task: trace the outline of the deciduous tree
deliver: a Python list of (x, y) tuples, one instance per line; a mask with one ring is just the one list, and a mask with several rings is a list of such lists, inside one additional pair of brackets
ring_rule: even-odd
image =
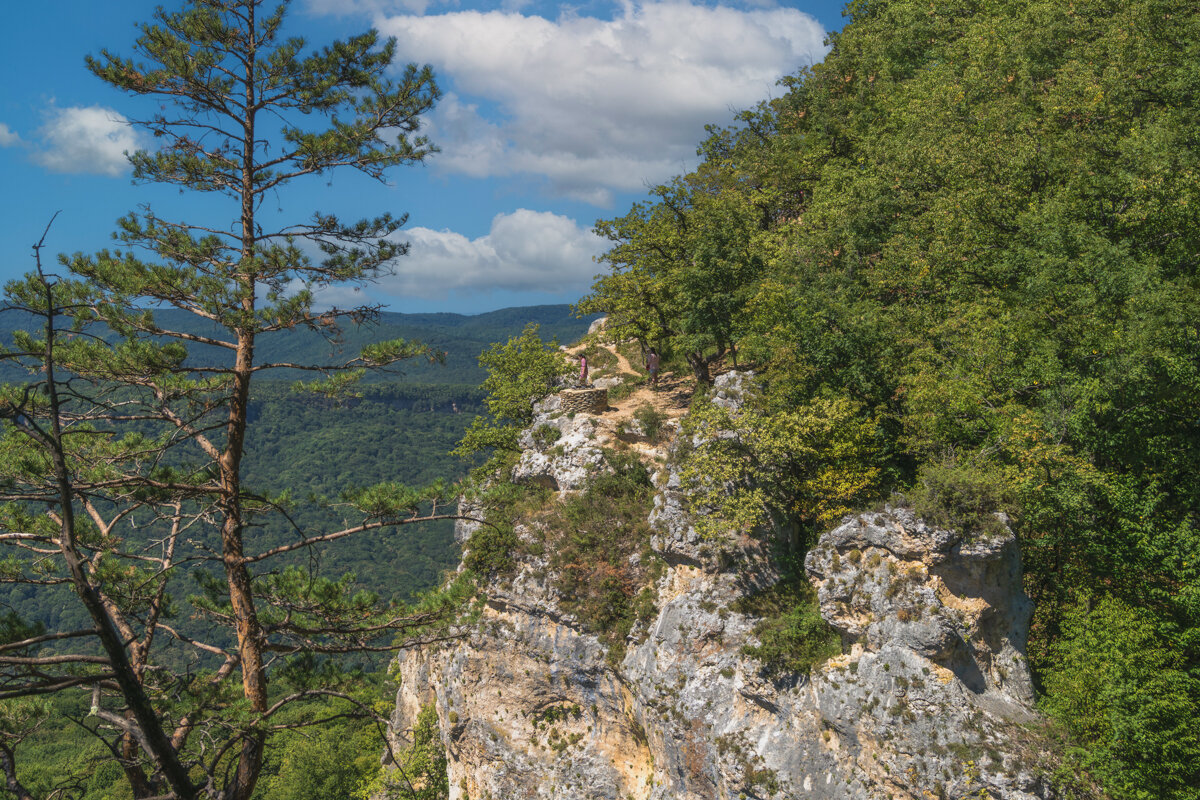
[(609, 265), (611, 272), (598, 278), (591, 293), (578, 304), (579, 313), (604, 312), (610, 316), (604, 334), (615, 341), (633, 337), (643, 345), (682, 355), (702, 383), (711, 382), (710, 366), (735, 350), (747, 323), (745, 308), (764, 264), (753, 242), (764, 221), (752, 191), (710, 183), (704, 174), (695, 174), (654, 189), (656, 202), (637, 204), (625, 216), (596, 223), (597, 233), (613, 242), (612, 248), (599, 259)]

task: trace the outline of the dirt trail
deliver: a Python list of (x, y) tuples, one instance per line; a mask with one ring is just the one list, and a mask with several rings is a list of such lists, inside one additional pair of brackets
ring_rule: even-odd
[[(660, 373), (657, 386), (645, 384), (626, 397), (618, 400), (611, 400), (607, 411), (596, 418), (601, 440), (618, 438), (623, 424), (632, 419), (635, 411), (643, 405), (649, 404), (671, 421), (682, 417), (688, 410), (695, 387), (694, 377), (688, 376), (678, 376), (673, 373)], [(594, 380), (605, 377), (624, 375), (634, 376), (641, 374), (632, 367), (627, 358), (610, 345), (598, 345), (615, 356), (616, 364), (596, 369), (589, 375)], [(586, 348), (583, 344), (565, 350), (572, 356), (577, 356)], [(638, 450), (658, 450), (651, 445), (640, 443), (633, 445)]]
[[(626, 357), (619, 352), (614, 346), (601, 344), (596, 347), (604, 350), (613, 356), (617, 362), (616, 368), (607, 367), (593, 368), (590, 377), (594, 378), (616, 374), (638, 375), (638, 371), (634, 369)], [(570, 356), (577, 357), (591, 345), (588, 344), (578, 344), (571, 347), (561, 348)]]
[(672, 419), (683, 416), (689, 407), (694, 390), (694, 380), (687, 378), (680, 378), (671, 373), (661, 374), (657, 387), (645, 385), (623, 399), (610, 403), (609, 410), (604, 416), (617, 421), (623, 421), (631, 418), (635, 410), (645, 404), (649, 404)]
[(637, 374), (637, 372), (623, 354), (617, 351), (615, 347), (608, 346), (604, 346), (603, 349), (612, 354), (617, 359), (617, 367), (616, 372), (631, 374)]

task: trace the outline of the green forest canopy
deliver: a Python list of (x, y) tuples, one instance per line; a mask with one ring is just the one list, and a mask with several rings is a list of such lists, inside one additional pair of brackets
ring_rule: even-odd
[[(402, 337), (429, 343), (445, 354), (445, 364), (420, 364), (368, 381), (354, 396), (334, 400), (293, 390), (287, 381), (265, 381), (256, 388), (250, 407), (251, 424), (244, 467), (247, 481), (275, 494), (289, 490), (299, 500), (313, 494), (334, 499), (349, 488), (392, 480), (414, 486), (460, 479), (470, 465), (450, 452), (483, 407), (484, 392), (478, 387), (486, 375), (476, 359), (489, 342), (505, 339), (530, 323), (537, 323), (545, 334), (573, 342), (585, 331), (589, 322), (572, 316), (568, 305), (503, 309), (478, 315), (382, 313), (377, 327), (348, 331), (341, 346), (355, 352), (367, 336)], [(393, 535), (345, 541), (321, 549), (319, 553), (329, 574), (354, 573), (363, 587), (402, 602), (435, 586), (444, 571), (453, 568), (458, 559), (449, 521), (415, 526)], [(0, 585), (0, 602), (54, 631), (81, 626), (87, 615), (65, 586), (55, 592), (12, 583)], [(330, 345), (318, 335), (300, 333), (266, 345), (266, 358), (314, 364), (329, 356)], [(258, 539), (270, 546), (290, 540), (294, 533), (280, 518), (269, 518)], [(309, 531), (327, 529), (332, 523), (303, 504), (292, 511), (292, 522)], [(0, 315), (0, 340), (8, 341), (20, 321), (18, 314)], [(184, 573), (175, 590), (182, 597), (194, 591), (193, 580)], [(191, 619), (182, 623), (196, 635)]]
[[(613, 337), (629, 335), (687, 362), (702, 379), (715, 359), (730, 353), (755, 364), (766, 377), (759, 418), (839, 420), (822, 430), (854, 432), (843, 480), (814, 485), (801, 462), (769, 461), (782, 486), (804, 486), (815, 509), (902, 492), (949, 523), (968, 524), (1005, 510), (1023, 544), (1027, 589), (1038, 605), (1028, 654), (1046, 706), (1078, 743), (1075, 755), (1117, 798), (1200, 798), (1200, 623), (1200, 330), (1198, 326), (1200, 10), (1178, 0), (1109, 2), (859, 0), (825, 61), (786, 79), (780, 96), (743, 114), (735, 127), (710, 129), (698, 169), (653, 190), (651, 200), (597, 227), (614, 245), (604, 258), (610, 269), (579, 308), (610, 312)], [(769, 431), (799, 426), (759, 424), (770, 451)]]
[[(1080, 742), (1079, 757), (1117, 798), (1200, 798), (1200, 465), (1200, 274), (1200, 94), (1200, 9), (1174, 0), (1060, 2), (1056, 0), (861, 0), (848, 6), (849, 21), (824, 62), (784, 80), (782, 95), (742, 114), (737, 126), (709, 129), (699, 168), (652, 190), (651, 199), (596, 228), (612, 242), (604, 274), (579, 308), (612, 313), (608, 330), (687, 361), (703, 381), (713, 360), (730, 353), (754, 362), (766, 377), (760, 430), (792, 430), (815, 418), (853, 438), (852, 454), (808, 502), (820, 509), (900, 491), (942, 520), (965, 525), (1007, 511), (1024, 547), (1027, 589), (1038, 605), (1028, 654), (1047, 707)], [(765, 441), (762, 460), (788, 486), (806, 486), (803, 459), (784, 459)]]
[[(566, 305), (513, 308), (471, 316), (448, 314), (382, 314), (379, 326), (389, 333), (432, 343), (446, 353), (446, 365), (426, 365), (362, 385), (354, 396), (332, 399), (294, 391), (286, 381), (264, 381), (256, 388), (250, 408), (251, 426), (244, 467), (247, 480), (272, 492), (288, 490), (299, 499), (312, 494), (334, 498), (352, 487), (390, 480), (416, 486), (462, 477), (470, 463), (450, 453), (475, 415), (483, 411), (482, 371), (476, 360), (486, 342), (506, 339), (527, 324), (539, 324), (547, 334), (570, 342), (582, 335), (590, 321), (574, 318)], [(316, 732), (304, 728), (282, 737), (267, 753), (265, 771), (255, 796), (268, 800), (312, 800), (349, 792), (378, 771), (383, 742), (370, 722), (347, 720)], [(444, 573), (459, 562), (449, 521), (412, 526), (385, 535), (340, 541), (296, 560), (307, 565), (314, 556), (327, 575), (355, 574), (357, 586), (404, 603), (435, 587)], [(21, 773), (26, 786), (41, 797), (70, 775), (85, 783), (81, 796), (92, 800), (122, 796), (124, 777), (103, 745), (70, 721), (87, 715), (88, 693), (55, 698), (39, 731), (20, 744)], [(0, 587), (0, 606), (50, 630), (71, 630), (86, 624), (86, 614), (67, 587), (52, 588), (7, 584)], [(326, 341), (315, 336), (269, 346), (269, 357), (317, 362), (328, 356)], [(208, 627), (183, 602), (175, 623), (190, 635), (220, 639), (220, 631)], [(303, 504), (292, 510), (292, 521), (305, 530), (320, 531), (337, 522)], [(292, 540), (294, 531), (273, 517), (255, 535), (263, 547)], [(197, 591), (193, 575), (183, 572), (171, 588), (180, 600)], [(382, 675), (366, 675), (359, 690), (366, 696), (383, 696)], [(17, 314), (0, 315), (0, 340), (10, 338)], [(377, 669), (386, 657), (363, 654), (362, 665)], [(317, 705), (297, 711), (298, 718), (330, 712)], [(346, 339), (368, 333), (353, 331)]]

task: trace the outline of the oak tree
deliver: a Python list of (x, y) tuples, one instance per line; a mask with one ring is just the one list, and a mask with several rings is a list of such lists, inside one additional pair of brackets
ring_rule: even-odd
[(753, 192), (712, 184), (702, 170), (651, 190), (656, 202), (636, 204), (624, 217), (598, 221), (594, 231), (614, 244), (599, 260), (609, 265), (611, 273), (599, 276), (591, 292), (576, 306), (580, 314), (602, 312), (610, 315), (604, 334), (613, 341), (634, 338), (645, 347), (683, 356), (699, 382), (711, 383), (710, 367), (730, 353), (736, 358), (738, 342), (745, 330), (747, 301), (764, 267), (753, 241), (763, 225), (762, 211)]

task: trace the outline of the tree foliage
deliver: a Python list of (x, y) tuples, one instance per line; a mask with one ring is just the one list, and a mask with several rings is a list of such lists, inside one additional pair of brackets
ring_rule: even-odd
[(734, 350), (742, 334), (749, 293), (762, 269), (761, 255), (750, 246), (762, 213), (750, 194), (707, 184), (695, 175), (652, 190), (657, 202), (637, 204), (624, 217), (597, 223), (596, 232), (615, 244), (599, 259), (609, 264), (612, 273), (599, 277), (591, 294), (579, 302), (580, 313), (603, 311), (610, 315), (604, 334), (614, 342), (633, 337), (646, 347), (684, 356), (700, 382), (710, 382), (709, 366)]
[(863, 503), (878, 491), (879, 468), (872, 466), (875, 422), (862, 416), (860, 406), (844, 398), (815, 397), (806, 406), (773, 412), (762, 409), (760, 399), (748, 396), (742, 406), (732, 410), (715, 404), (699, 403), (684, 421), (684, 433), (697, 443), (684, 458), (680, 477), (697, 517), (698, 530), (711, 537), (731, 529), (748, 530), (767, 522), (772, 512), (781, 512), (791, 519), (807, 524), (808, 529), (834, 521)]
[(487, 394), (485, 401), (490, 417), (476, 417), (456, 451), (465, 458), (482, 451), (510, 452), (517, 450), (517, 434), (533, 420), (533, 403), (548, 395), (572, 369), (558, 347), (557, 342), (544, 342), (538, 334), (538, 325), (530, 323), (519, 336), (512, 337), (504, 344), (494, 343), (479, 356), (479, 364), (489, 372), (482, 386)]
[(385, 771), (355, 796), (367, 798), (383, 796), (393, 800), (448, 800), (450, 788), (447, 767), (447, 757), (435, 706), (431, 703), (422, 707), (409, 736), (410, 744), (398, 754), (391, 769)]
[[(1079, 759), (1103, 778), (1118, 796), (1140, 798), (1179, 797), (1195, 789), (1192, 756), (1200, 745), (1194, 722), (1200, 709), (1185, 657), (1161, 631), (1155, 616), (1110, 596), (1091, 602), (1085, 597), (1062, 615), (1063, 636), (1054, 646), (1053, 655), (1060, 667), (1047, 674), (1047, 706), (1065, 723), (1079, 742), (1093, 745), (1079, 748)], [(1152, 772), (1141, 766), (1149, 761), (1157, 766)]]
[[(297, 180), (346, 169), (380, 180), (391, 167), (419, 162), (434, 150), (417, 129), (439, 94), (429, 69), (409, 64), (392, 80), (395, 45), (371, 32), (306, 53), (307, 43), (283, 35), (287, 4), (252, 0), (189, 0), (181, 11), (161, 9), (140, 30), (131, 58), (106, 50), (87, 61), (93, 75), (130, 95), (151, 100), (153, 111), (133, 123), (152, 132), (158, 149), (131, 154), (135, 181), (168, 184), (227, 203), (228, 219), (172, 219), (148, 207), (118, 221), (117, 249), (63, 258), (64, 276), (38, 271), (6, 287), (10, 306), (36, 319), (36, 330), (15, 334), (3, 357), (32, 374), (31, 382), (0, 388), (3, 462), (0, 542), (9, 550), (0, 579), (30, 586), (70, 585), (87, 611), (88, 625), (77, 630), (16, 632), (0, 646), (5, 699), (83, 688), (92, 695), (87, 727), (109, 747), (134, 797), (249, 799), (255, 789), (269, 736), (292, 726), (280, 721), (290, 705), (315, 697), (340, 698), (346, 715), (370, 710), (343, 690), (335, 655), (391, 649), (394, 637), (437, 638), (463, 596), (457, 589), (412, 608), (380, 601), (345, 579), (323, 578), (312, 567), (273, 568), (271, 563), (322, 544), (439, 516), (440, 489), (416, 491), (391, 483), (342, 495), (338, 527), (310, 530), (296, 526), (286, 542), (267, 543), (256, 535), (263, 518), (290, 509), (295, 499), (246, 485), (244, 467), (252, 383), (278, 368), (315, 374), (322, 389), (430, 352), (403, 339), (367, 344), (357, 356), (320, 365), (261, 360), (255, 346), (299, 328), (336, 338), (342, 324), (370, 320), (374, 307), (313, 311), (313, 289), (373, 278), (406, 249), (393, 237), (404, 220), (389, 215), (350, 223), (320, 211), (305, 222), (265, 214), (263, 203)], [(173, 575), (192, 570), (201, 589), (187, 604), (217, 631), (208, 641), (190, 636), (173, 623), (180, 603), (168, 590)], [(166, 644), (190, 651), (182, 671), (171, 670), (162, 658)], [(206, 365), (188, 363), (188, 347), (207, 348), (225, 355)], [(20, 783), (10, 758), (3, 762), (10, 787)], [(165, 306), (193, 323), (173, 326)]]
[[(1087, 758), (1115, 797), (1197, 798), (1200, 748), (1154, 708), (1192, 708), (1200, 697), (1200, 447), (1194, 402), (1200, 387), (1198, 288), (1200, 13), (1179, 0), (880, 2), (854, 2), (826, 60), (785, 80), (780, 96), (742, 114), (734, 126), (710, 129), (697, 170), (655, 191), (650, 202), (596, 228), (615, 243), (584, 309), (611, 312), (619, 334), (672, 346), (688, 337), (687, 273), (705, 264), (691, 224), (697, 190), (759, 212), (730, 227), (728, 236), (755, 266), (736, 273), (716, 267), (708, 279), (727, 289), (733, 341), (707, 343), (709, 354), (734, 347), (760, 369), (765, 386), (760, 430), (783, 432), (798, 410), (836, 401), (864, 444), (829, 474), (843, 487), (862, 486), (852, 476), (876, 475), (875, 491), (908, 491), (936, 515), (968, 524), (1004, 509), (1024, 546), (1027, 590), (1038, 603), (1029, 656), (1049, 708), (1078, 736)], [(1105, 692), (1081, 689), (1088, 675), (1108, 674), (1137, 641), (1148, 648), (1144, 670), (1136, 657)], [(758, 451), (722, 440), (726, 455), (706, 472), (747, 471)], [(835, 509), (801, 490), (798, 504), (811, 518)]]

